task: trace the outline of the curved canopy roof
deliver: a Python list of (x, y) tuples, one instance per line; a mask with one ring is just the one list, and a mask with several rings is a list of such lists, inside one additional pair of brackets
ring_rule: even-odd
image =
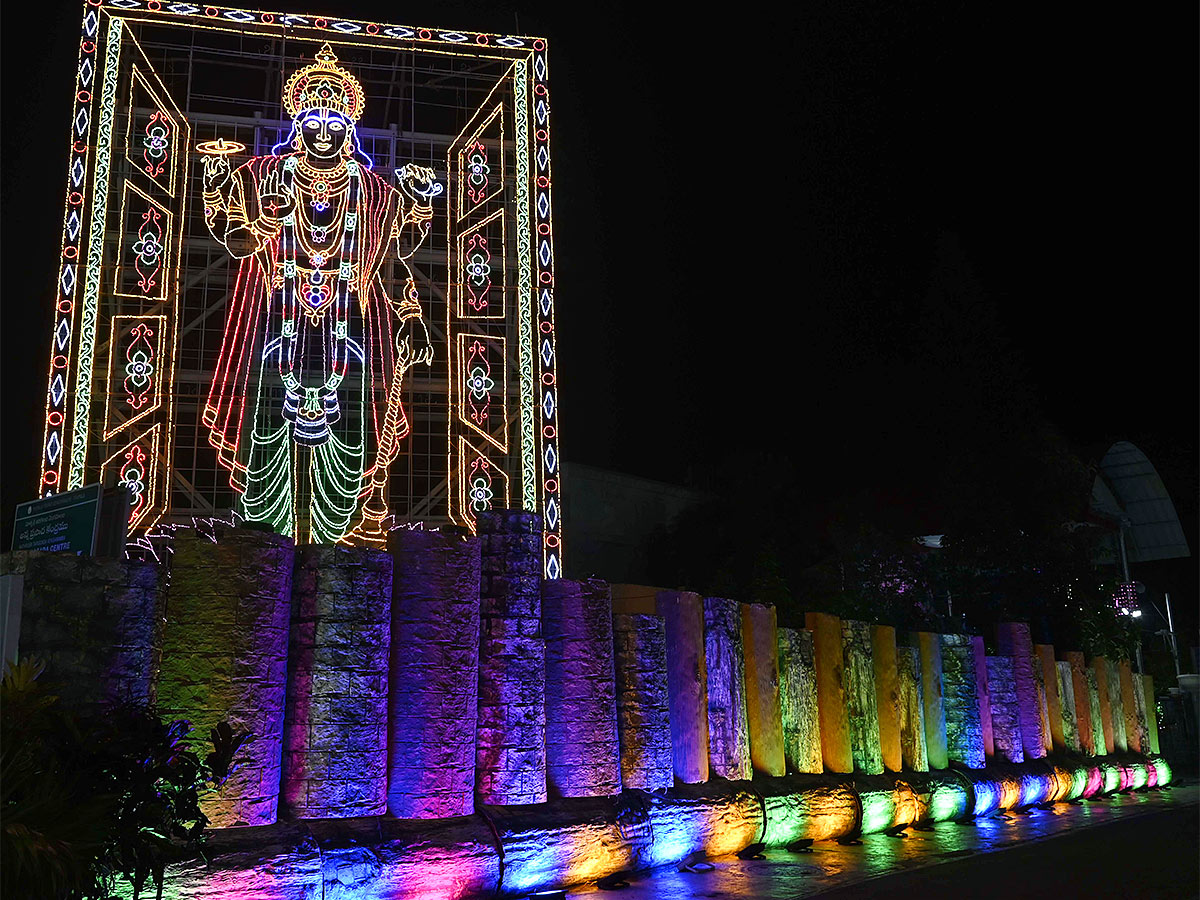
[(1122, 441), (1112, 445), (1101, 460), (1099, 472), (1093, 486), (1091, 506), (1098, 513), (1121, 521), (1125, 524), (1126, 547), (1131, 561), (1142, 562), (1187, 557), (1191, 555), (1173, 503), (1158, 473), (1143, 452), (1130, 442)]

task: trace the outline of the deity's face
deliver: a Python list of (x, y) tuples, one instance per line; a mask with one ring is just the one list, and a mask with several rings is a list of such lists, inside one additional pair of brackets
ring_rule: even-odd
[(330, 160), (342, 155), (350, 134), (350, 124), (347, 118), (335, 111), (324, 109), (312, 109), (304, 112), (298, 117), (299, 133), (303, 148), (309, 157), (320, 160)]

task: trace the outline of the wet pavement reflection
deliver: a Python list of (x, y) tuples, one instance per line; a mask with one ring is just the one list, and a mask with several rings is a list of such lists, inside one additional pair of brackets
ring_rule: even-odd
[(926, 831), (906, 830), (903, 838), (880, 834), (863, 836), (860, 844), (843, 845), (828, 840), (813, 844), (811, 853), (793, 853), (783, 849), (765, 850), (762, 859), (744, 861), (732, 856), (710, 859), (711, 871), (681, 872), (673, 868), (629, 877), (629, 887), (609, 891), (590, 886), (571, 890), (567, 896), (599, 900), (684, 900), (688, 898), (760, 898), (764, 900), (811, 897), (834, 888), (855, 884), (884, 875), (1003, 849), (1141, 815), (1200, 803), (1200, 787), (1193, 783), (1164, 790), (1120, 794), (1091, 801), (1060, 803), (1019, 813), (1011, 812), (962, 824), (950, 822), (936, 823)]

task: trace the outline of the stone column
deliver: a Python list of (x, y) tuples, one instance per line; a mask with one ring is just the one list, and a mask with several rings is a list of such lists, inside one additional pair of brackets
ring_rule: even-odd
[(918, 632), (909, 634), (908, 640), (919, 649), (921, 669), (921, 688), (926, 739), (926, 751), (930, 769), (946, 769), (949, 763), (944, 697), (944, 685), (940, 635), (928, 632)]
[(186, 718), (192, 722), (194, 740), (206, 741), (211, 727), (225, 719), (236, 732), (249, 732), (254, 736), (241, 749), (245, 764), (227, 780), (218, 793), (201, 801), (201, 807), (214, 827), (273, 824), (276, 820), (280, 785), (294, 545), (290, 538), (247, 528), (232, 528), (216, 523), (212, 540), (191, 530), (180, 532), (175, 539), (158, 692), (158, 709), (163, 718)]
[(293, 577), (281, 797), (297, 818), (336, 818), (381, 815), (386, 811), (388, 698), (387, 681), (391, 620), (392, 558), (383, 551), (331, 545), (308, 545), (296, 549)]
[(474, 811), (479, 673), (481, 539), (445, 532), (401, 529), (390, 532), (389, 549), (393, 559), (392, 614), (389, 690), (389, 728), (388, 811), (397, 818), (420, 819), (471, 815)]
[(1149, 750), (1143, 751), (1155, 755), (1161, 754), (1157, 723), (1157, 707), (1152, 676), (1146, 674), (1142, 675), (1143, 699), (1146, 716), (1146, 746)]
[(897, 645), (898, 680), (901, 708), (901, 751), (904, 768), (917, 772), (929, 772), (929, 767), (926, 746), (923, 703), (921, 685), (921, 669), (919, 648), (911, 646)]
[(1132, 691), (1132, 704), (1134, 708), (1134, 720), (1133, 724), (1137, 734), (1137, 751), (1148, 756), (1151, 752), (1149, 744), (1148, 713), (1146, 703), (1146, 696), (1143, 681), (1144, 676), (1139, 673), (1131, 673)]
[(23, 581), (19, 644), (20, 657), (37, 657), (47, 664), (45, 678), (56, 683), (61, 704), (87, 711), (113, 704), (147, 705), (153, 700), (154, 676), (161, 650), (161, 627), (165, 596), (158, 564), (80, 556), (67, 552), (16, 551), (0, 555), (0, 575), (19, 576)]
[(673, 786), (673, 768), (666, 652), (666, 632), (663, 618), (655, 615), (618, 615), (613, 616), (617, 719), (620, 746), (621, 778), (624, 787), (650, 791)]
[(1013, 667), (1013, 660), (1006, 656), (987, 656), (986, 660), (991, 706), (993, 736), (996, 756), (1010, 763), (1022, 763), (1025, 758), (1022, 730), (1021, 704), (1019, 699)]
[(749, 780), (753, 774), (747, 716), (746, 679), (740, 604), (732, 600), (710, 597), (704, 599), (705, 641), (709, 742), (709, 766), (712, 774), (731, 780)]
[(1047, 739), (1043, 731), (1046, 723), (1042, 714), (1042, 701), (1034, 671), (1033, 660), (1033, 649), (1028, 623), (1002, 623), (997, 626), (997, 644), (1000, 655), (1011, 657), (1020, 717), (1020, 731), (1025, 757), (1032, 759), (1043, 758), (1046, 754)]
[(851, 738), (852, 754), (856, 771), (865, 774), (883, 774), (883, 762), (880, 743), (879, 719), (872, 653), (871, 626), (865, 622), (842, 620), (843, 651), (843, 689)]
[(1137, 713), (1136, 697), (1139, 692), (1134, 690), (1133, 675), (1129, 660), (1123, 659), (1116, 664), (1121, 694), (1124, 716), (1126, 740), (1128, 749), (1134, 752), (1142, 753), (1142, 734), (1144, 729), (1139, 721)]
[(580, 582), (561, 579), (542, 582), (543, 631), (546, 642), (546, 741), (548, 790), (553, 797), (610, 796), (621, 792), (620, 754), (617, 733), (611, 597), (607, 583), (595, 578)]
[(779, 628), (780, 701), (786, 764), (789, 772), (818, 774), (823, 773), (813, 640), (812, 632), (806, 629)]
[(742, 631), (746, 672), (746, 695), (751, 755), (754, 771), (773, 776), (781, 776), (786, 773), (781, 712), (776, 607), (762, 604), (743, 604), (741, 608), (742, 616)]
[(1119, 671), (1115, 662), (1111, 660), (1106, 660), (1106, 681), (1112, 725), (1114, 749), (1118, 752), (1125, 752), (1129, 749), (1125, 726), (1124, 705)]
[(970, 768), (984, 768), (985, 756), (973, 644), (967, 635), (950, 634), (941, 636), (948, 758)]
[(494, 510), (479, 514), (476, 525), (482, 542), (478, 712), (476, 752), (476, 792), (479, 802), (499, 805), (541, 803), (546, 801), (545, 690), (545, 643), (541, 628), (541, 518), (534, 513), (505, 510)]
[(813, 634), (823, 766), (827, 773), (852, 774), (854, 765), (850, 732), (843, 687), (843, 656), (841, 619), (827, 614), (810, 612), (806, 614), (806, 626)]
[(1094, 737), (1092, 729), (1090, 700), (1085, 672), (1086, 666), (1082, 652), (1076, 651), (1064, 651), (1059, 655), (1070, 667), (1070, 685), (1074, 695), (1074, 704), (1079, 745), (1082, 752), (1089, 755), (1095, 755)]
[(1071, 663), (1067, 661), (1057, 661), (1055, 665), (1057, 675), (1056, 684), (1060, 700), (1063, 736), (1065, 748), (1077, 753), (1083, 751), (1079, 736), (1078, 715), (1076, 708)]
[(878, 718), (879, 741), (883, 766), (889, 771), (898, 772), (903, 768), (901, 744), (901, 703), (895, 627), (883, 625), (872, 625), (871, 630), (871, 646)]
[(1035, 644), (1031, 662), (1038, 702), (1038, 711), (1041, 722), (1040, 733), (1045, 754), (1051, 754), (1053, 746), (1048, 709), (1048, 686), (1045, 680), (1045, 672), (1040, 655)]
[(1063, 702), (1060, 694), (1058, 672), (1056, 664), (1054, 646), (1046, 644), (1035, 644), (1035, 652), (1042, 669), (1046, 700), (1046, 709), (1051, 740), (1051, 749), (1056, 752), (1063, 752), (1067, 747), (1063, 717)]
[(976, 676), (977, 700), (979, 705), (981, 726), (985, 755), (989, 759), (995, 755), (991, 714), (990, 691), (987, 677), (986, 654), (983, 636), (974, 635), (970, 638), (972, 647)]
[[(1102, 678), (1106, 679), (1106, 667), (1095, 660), (1085, 669), (1084, 673), (1088, 689), (1088, 707), (1090, 711), (1091, 726), (1095, 756), (1108, 755), (1112, 742), (1111, 720), (1106, 712), (1108, 708), (1107, 701), (1107, 682), (1104, 680), (1104, 690), (1100, 689)], [(1105, 673), (1102, 677), (1101, 672)]]

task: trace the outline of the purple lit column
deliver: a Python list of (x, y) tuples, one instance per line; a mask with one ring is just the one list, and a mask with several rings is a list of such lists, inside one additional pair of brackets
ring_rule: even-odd
[(469, 815), (474, 812), (479, 634), (480, 540), (451, 533), (398, 529), (390, 533), (389, 550), (393, 558), (392, 615), (389, 684), (389, 715), (388, 812), (399, 818), (433, 818)]
[(286, 712), (281, 797), (297, 818), (333, 818), (380, 815), (386, 811), (387, 763), (387, 682), (393, 569), (391, 557), (383, 551), (331, 545), (309, 545), (297, 549), (292, 592), (293, 607), (289, 651), (289, 686)]
[(618, 794), (621, 789), (620, 753), (617, 733), (613, 650), (612, 605), (608, 584), (598, 579), (575, 581), (559, 579), (542, 583), (542, 617), (546, 651), (546, 758), (548, 790), (553, 797), (605, 796)]
[(1021, 706), (1014, 676), (1012, 658), (1005, 656), (987, 656), (986, 660), (995, 755), (1009, 763), (1022, 763), (1025, 758), (1022, 730)]
[(752, 775), (749, 734), (747, 719), (745, 668), (742, 634), (742, 615), (740, 605), (735, 600), (713, 597), (703, 599), (704, 611), (710, 772), (718, 776), (732, 780), (749, 780)]
[[(1042, 713), (1042, 701), (1034, 671), (1033, 647), (1028, 623), (1002, 623), (997, 626), (997, 644), (1000, 655), (1012, 659), (1012, 668), (1019, 714), (1021, 740), (1025, 757), (1032, 759), (1043, 758), (1046, 754), (1046, 746), (1049, 742), (1048, 725)], [(993, 687), (993, 710), (996, 703)]]

